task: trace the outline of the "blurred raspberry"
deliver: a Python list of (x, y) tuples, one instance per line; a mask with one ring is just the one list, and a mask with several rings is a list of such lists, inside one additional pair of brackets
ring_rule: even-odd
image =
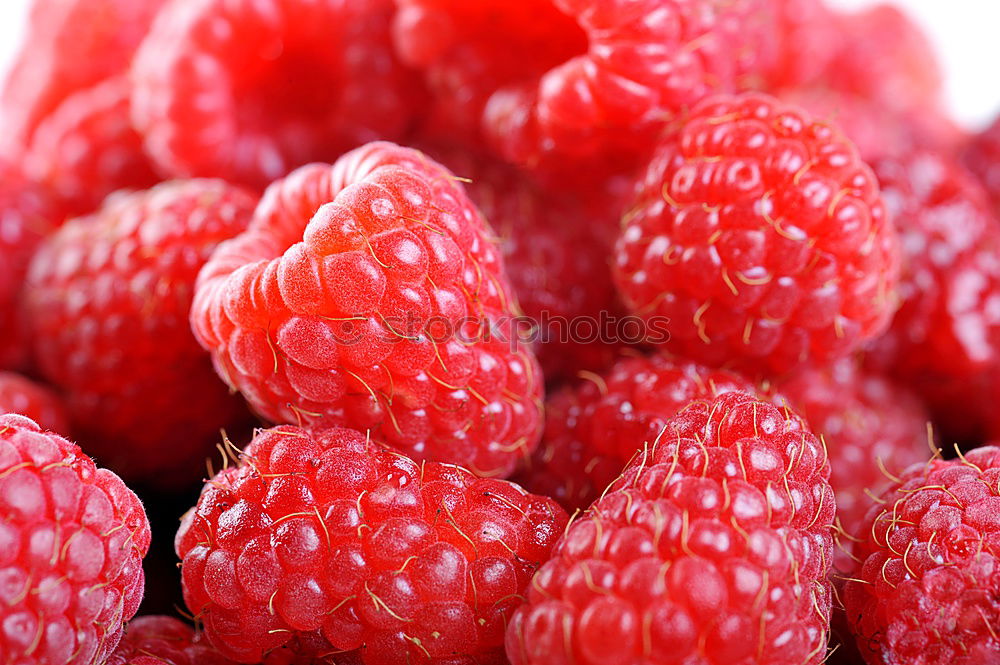
[(216, 180), (168, 182), (147, 191), (111, 197), (95, 215), (70, 221), (44, 243), (33, 262), (24, 298), (31, 324), (35, 356), (45, 377), (65, 393), (76, 431), (88, 451), (128, 478), (170, 487), (198, 478), (222, 427), (231, 427), (247, 418), (244, 406), (215, 375), (208, 356), (199, 348), (189, 329), (188, 316), (197, 272), (217, 244), (245, 228), (256, 200), (252, 195)]
[(15, 413), (29, 418), (45, 429), (65, 436), (69, 434), (69, 420), (62, 399), (52, 390), (21, 375), (10, 372), (0, 371), (0, 413)]
[(899, 256), (895, 230), (885, 211), (874, 174), (859, 158), (855, 148), (836, 128), (813, 119), (804, 111), (763, 95), (719, 96), (702, 102), (664, 138), (637, 191), (637, 202), (625, 217), (615, 256), (615, 279), (629, 309), (649, 322), (668, 322), (670, 335), (667, 348), (705, 363), (763, 368), (779, 373), (807, 361), (825, 362), (847, 354), (885, 330), (893, 311)]
[(1000, 215), (1000, 115), (992, 125), (973, 137), (964, 154), (964, 162), (977, 177), (990, 195), (995, 210)]
[(847, 614), (859, 648), (870, 665), (984, 665), (996, 663), (1000, 647), (1000, 582), (996, 566), (1000, 555), (1000, 530), (997, 519), (1000, 502), (996, 486), (1000, 480), (1000, 448), (984, 446), (957, 460), (937, 460), (911, 468), (871, 506), (853, 553), (863, 564), (846, 585), (844, 598)]
[(636, 441), (642, 450), (608, 492), (568, 529), (528, 588), (527, 601), (516, 613), (507, 631), (507, 652), (513, 665), (564, 663), (603, 665), (698, 663), (708, 665), (818, 665), (825, 659), (832, 593), (826, 578), (832, 557), (831, 523), (835, 512), (833, 493), (827, 481), (830, 470), (823, 446), (796, 415), (741, 393), (728, 393), (714, 399), (693, 401), (667, 422), (656, 439)]
[(55, 434), (44, 432), (28, 417), (0, 414), (0, 600), (0, 662), (16, 665), (103, 665), (120, 640), (123, 623), (135, 614), (143, 594), (142, 560), (150, 544), (150, 528), (140, 501), (113, 472), (98, 468), (78, 447)]
[(105, 665), (233, 665), (231, 661), (222, 656), (204, 640), (202, 635), (180, 620), (167, 616), (154, 615), (138, 617), (127, 624), (123, 639), (107, 661)]
[(152, 186), (159, 180), (142, 151), (141, 139), (131, 126), (129, 97), (130, 84), (126, 76), (109, 79), (94, 87), (74, 93), (39, 125), (26, 158), (27, 170), (76, 215), (95, 211), (106, 195), (120, 188), (142, 189)]
[(748, 81), (751, 87), (762, 87), (768, 91), (811, 84), (822, 77), (833, 59), (840, 51), (847, 36), (840, 27), (835, 13), (821, 0), (767, 0), (766, 4), (771, 30), (761, 46), (774, 49), (773, 62), (763, 70), (763, 81)]
[(283, 426), (259, 432), (237, 462), (206, 484), (196, 507), (185, 515), (175, 542), (182, 566), (185, 601), (204, 624), (206, 637), (225, 655), (250, 664), (295, 639), (299, 650), (311, 644), (333, 654), (360, 648), (364, 665), (482, 663), (501, 664), (504, 629), (535, 571), (565, 527), (567, 516), (553, 501), (528, 494), (514, 484), (494, 479), (481, 479), (459, 467), (429, 462), (419, 464), (373, 442), (367, 434), (342, 428), (311, 430)]
[(152, 159), (171, 175), (221, 177), (260, 187), (309, 161), (331, 161), (356, 145), (380, 138), (399, 138), (409, 127), (419, 106), (414, 78), (395, 60), (389, 40), (393, 0), (317, 2), (310, 0), (175, 0), (165, 8), (138, 52), (133, 70), (133, 117)]
[(190, 320), (202, 345), (211, 351), (218, 373), (235, 389), (241, 391), (258, 413), (272, 422), (345, 425), (365, 431), (416, 458), (459, 463), (482, 475), (509, 475), (518, 460), (536, 448), (541, 429), (542, 376), (531, 349), (516, 338), (514, 297), (491, 231), (453, 174), (416, 150), (378, 141), (346, 154), (332, 166), (315, 164), (301, 168), (269, 187), (246, 233), (221, 246), (201, 273)]

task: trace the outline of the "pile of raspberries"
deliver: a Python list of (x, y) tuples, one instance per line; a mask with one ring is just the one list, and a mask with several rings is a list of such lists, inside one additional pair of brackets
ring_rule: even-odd
[(816, 0), (33, 0), (23, 42), (0, 94), (0, 664), (24, 665), (1000, 665), (1000, 122), (976, 136), (948, 118), (936, 55), (914, 21), (889, 4), (847, 14)]

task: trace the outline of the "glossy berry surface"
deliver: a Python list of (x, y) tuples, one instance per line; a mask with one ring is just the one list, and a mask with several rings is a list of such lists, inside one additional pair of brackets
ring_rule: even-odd
[(671, 336), (666, 346), (681, 354), (712, 364), (746, 365), (781, 372), (809, 360), (824, 362), (846, 354), (885, 330), (893, 310), (899, 255), (895, 230), (887, 216), (874, 175), (858, 157), (855, 148), (835, 127), (815, 120), (797, 108), (762, 95), (713, 97), (701, 103), (664, 138), (637, 189), (636, 205), (625, 216), (615, 255), (615, 278), (629, 309), (648, 320), (668, 320)]
[(197, 272), (215, 247), (245, 228), (257, 199), (251, 194), (219, 181), (172, 181), (148, 190), (110, 198), (95, 215), (70, 221), (46, 241), (34, 259), (24, 297), (31, 326), (35, 356), (45, 377), (65, 394), (76, 431), (87, 451), (126, 477), (168, 486), (199, 478), (219, 436), (219, 429), (247, 419), (244, 406), (214, 374), (208, 354), (200, 349), (189, 328), (188, 318)]
[(143, 136), (148, 153), (164, 171), (175, 176), (220, 177), (263, 188), (272, 180), (305, 163), (316, 160), (332, 161), (345, 151), (376, 138), (399, 138), (411, 123), (415, 101), (411, 78), (392, 54), (389, 37), (392, 0), (317, 2), (306, 0), (195, 0), (172, 3), (161, 13), (139, 51), (133, 70), (133, 119)]
[(661, 436), (643, 444), (643, 450), (602, 498), (570, 526), (532, 582), (526, 604), (517, 611), (507, 631), (507, 652), (513, 664), (555, 663), (602, 665), (697, 663), (708, 665), (818, 665), (825, 657), (832, 594), (827, 579), (833, 548), (830, 528), (835, 508), (824, 447), (797, 416), (742, 393), (727, 393), (714, 399), (694, 401), (665, 423)]
[(983, 446), (954, 461), (938, 459), (909, 469), (872, 505), (853, 551), (861, 567), (847, 583), (844, 598), (847, 615), (861, 651), (870, 665), (977, 665), (996, 662), (1000, 647), (1000, 583), (997, 572), (997, 560), (1000, 555), (1000, 527), (997, 517), (1000, 500), (1000, 448)]
[(514, 478), (530, 491), (555, 498), (569, 511), (588, 508), (641, 450), (643, 442), (654, 440), (670, 418), (693, 400), (709, 399), (733, 390), (756, 394), (756, 386), (749, 380), (733, 372), (712, 369), (692, 362), (663, 355), (641, 356), (622, 356), (605, 373), (584, 373), (584, 379), (553, 394), (546, 403), (546, 423), (541, 446)]
[(196, 507), (184, 517), (176, 538), (187, 606), (203, 623), (206, 636), (222, 653), (242, 663), (254, 663), (293, 639), (322, 648), (317, 656), (359, 649), (365, 665), (416, 663), (500, 662), (505, 628), (536, 568), (545, 560), (566, 524), (566, 515), (552, 500), (532, 495), (506, 481), (478, 478), (462, 468), (431, 462), (419, 463), (379, 445), (362, 433), (342, 428), (307, 430), (288, 425), (258, 432), (235, 466), (225, 469), (206, 485)]
[(16, 665), (101, 665), (121, 638), (123, 623), (135, 614), (143, 594), (142, 560), (150, 544), (150, 529), (140, 501), (113, 472), (99, 468), (75, 445), (57, 435), (43, 432), (33, 421), (20, 415), (0, 415), (0, 599), (0, 662)]
[(65, 436), (69, 436), (69, 417), (61, 398), (49, 388), (17, 373), (0, 371), (0, 413), (15, 413), (29, 418), (34, 421), (42, 428)]
[(173, 617), (158, 615), (137, 617), (127, 624), (123, 638), (115, 650), (106, 661), (106, 665), (232, 665), (232, 661), (225, 658), (209, 645), (206, 640), (189, 625)]
[(518, 311), (492, 232), (452, 174), (418, 151), (379, 141), (350, 152), (332, 165), (306, 165), (268, 189), (246, 233), (220, 247), (201, 274), (190, 321), (203, 346), (211, 351), (220, 376), (243, 394), (258, 413), (273, 422), (343, 425), (370, 431), (382, 441), (415, 457), (460, 464), (484, 475), (509, 475), (517, 461), (536, 447), (541, 429), (542, 376), (530, 347), (517, 341), (511, 318)]

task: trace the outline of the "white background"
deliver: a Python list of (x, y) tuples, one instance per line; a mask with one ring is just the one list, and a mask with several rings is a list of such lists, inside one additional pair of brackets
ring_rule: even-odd
[[(895, 4), (905, 8), (915, 17), (933, 39), (946, 73), (947, 100), (955, 117), (967, 127), (974, 128), (982, 126), (1000, 112), (1000, 78), (997, 74), (996, 64), (1000, 62), (1000, 39), (996, 34), (1000, 24), (1000, 0), (895, 0)], [(31, 0), (0, 0), (0, 73), (5, 73), (10, 56), (17, 47), (23, 28), (24, 16)], [(847, 8), (856, 8), (874, 4), (873, 0), (827, 0), (832, 5)], [(138, 3), (145, 0), (130, 0)]]

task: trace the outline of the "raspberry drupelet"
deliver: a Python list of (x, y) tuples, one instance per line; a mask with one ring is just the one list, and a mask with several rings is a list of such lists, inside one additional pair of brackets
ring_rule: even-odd
[(563, 531), (568, 517), (553, 500), (529, 494), (509, 481), (479, 478), (459, 467), (431, 462), (419, 463), (375, 443), (363, 433), (339, 427), (307, 430), (290, 425), (258, 432), (235, 466), (225, 469), (206, 485), (196, 506), (183, 519), (174, 544), (182, 563), (184, 597), (189, 608), (203, 623), (206, 637), (223, 654), (241, 663), (254, 663), (294, 639), (300, 651), (311, 643), (317, 658), (357, 649), (365, 665), (500, 662), (505, 628), (532, 576)]
[(111, 196), (95, 215), (72, 220), (47, 239), (33, 261), (24, 295), (36, 360), (44, 377), (61, 390), (69, 406), (74, 431), (88, 452), (128, 479), (172, 487), (198, 480), (219, 438), (219, 429), (236, 427), (249, 419), (245, 405), (215, 376), (209, 355), (200, 348), (187, 323), (198, 271), (218, 244), (245, 229), (257, 200), (252, 194), (218, 180), (168, 181), (149, 190)]
[(671, 336), (665, 346), (683, 355), (709, 364), (754, 367), (780, 373), (810, 360), (823, 363), (847, 354), (885, 330), (893, 311), (899, 259), (897, 237), (871, 170), (859, 159), (853, 145), (833, 126), (814, 120), (806, 112), (763, 95), (717, 96), (701, 103), (665, 136), (637, 189), (635, 205), (625, 216), (615, 255), (615, 279), (630, 310), (650, 321), (668, 319)]
[(604, 665), (695, 663), (710, 665), (818, 665), (825, 658), (832, 592), (826, 579), (833, 553), (831, 526), (835, 510), (825, 449), (797, 416), (743, 393), (727, 393), (713, 399), (693, 401), (667, 422), (599, 501), (571, 525), (529, 587), (527, 603), (516, 612), (507, 632), (507, 653), (514, 665), (561, 663)]
[(853, 550), (859, 569), (846, 583), (843, 601), (860, 651), (869, 665), (984, 665), (997, 663), (1000, 650), (1000, 580), (996, 571), (1000, 554), (1000, 487), (1000, 448), (989, 445), (952, 460), (937, 459), (909, 468), (871, 506)]
[(65, 436), (69, 436), (69, 418), (63, 400), (48, 387), (33, 381), (17, 373), (0, 371), (0, 413), (15, 413), (29, 418), (45, 429)]
[(53, 433), (47, 433), (26, 416), (0, 415), (0, 620), (0, 662), (16, 665), (102, 665), (119, 642), (123, 624), (135, 614), (143, 594), (142, 560), (150, 544), (150, 528), (140, 501), (113, 472), (99, 468), (75, 445)]
[(398, 139), (408, 130), (420, 105), (415, 77), (395, 59), (390, 42), (390, 22), (394, 9), (392, 0), (337, 1), (287, 0), (193, 0), (171, 3), (161, 12), (137, 53), (133, 69), (133, 121), (144, 137), (147, 152), (164, 171), (173, 176), (219, 177), (262, 188), (298, 166), (314, 160), (332, 161), (348, 149), (378, 138)]
[(461, 464), (481, 475), (510, 475), (517, 461), (535, 449), (541, 433), (542, 376), (530, 347), (518, 340), (512, 317), (519, 313), (492, 232), (451, 173), (418, 151), (379, 141), (349, 152), (334, 165), (310, 164), (274, 183), (265, 194), (246, 233), (220, 247), (201, 274), (190, 320), (201, 344), (212, 352), (218, 373), (266, 419), (279, 423), (342, 425), (370, 431), (380, 440), (417, 458)]
[(153, 615), (135, 618), (127, 624), (124, 635), (116, 650), (110, 656), (104, 665), (234, 665), (231, 661), (220, 654), (204, 640), (203, 635), (184, 622), (169, 616)]
[(995, 210), (1000, 215), (1000, 115), (989, 127), (972, 137), (963, 154), (963, 161), (967, 166), (978, 178), (990, 196)]

